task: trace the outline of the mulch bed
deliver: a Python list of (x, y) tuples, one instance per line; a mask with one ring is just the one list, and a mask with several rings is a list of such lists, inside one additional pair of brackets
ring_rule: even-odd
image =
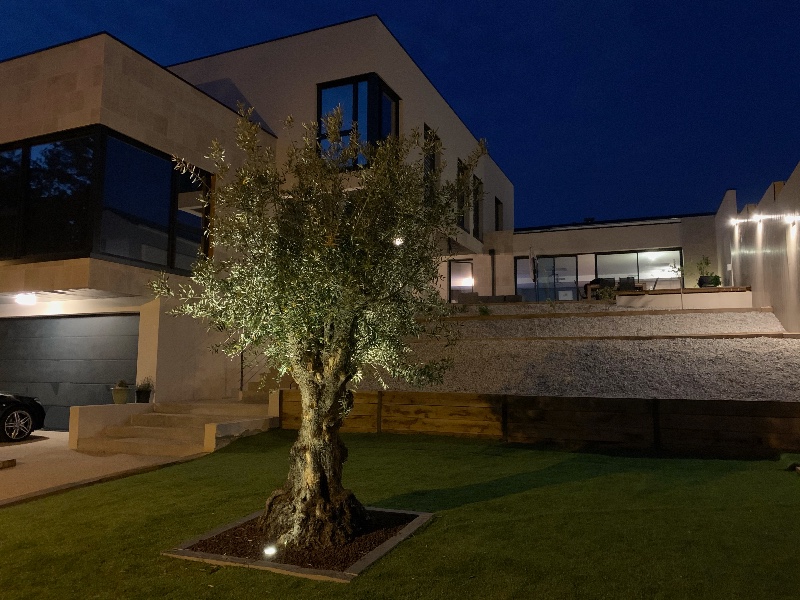
[[(371, 551), (397, 534), (406, 525), (419, 515), (413, 514), (368, 510), (370, 522), (366, 531), (344, 546), (326, 549), (312, 550), (285, 550), (268, 559), (272, 562), (308, 568), (343, 572)], [(258, 517), (196, 543), (187, 549), (192, 551), (253, 560), (265, 560), (264, 549), (270, 542), (258, 530)]]

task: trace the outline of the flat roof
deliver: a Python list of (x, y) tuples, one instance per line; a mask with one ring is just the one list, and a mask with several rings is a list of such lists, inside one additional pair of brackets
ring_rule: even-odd
[(717, 213), (711, 212), (705, 212), (703, 213), (697, 213), (656, 217), (645, 217), (626, 219), (599, 221), (592, 219), (587, 219), (582, 222), (578, 222), (566, 224), (541, 226), (520, 228), (515, 228), (513, 233), (533, 233), (551, 231), (559, 231), (602, 228), (637, 226), (666, 224), (678, 222), (685, 218), (714, 216)]

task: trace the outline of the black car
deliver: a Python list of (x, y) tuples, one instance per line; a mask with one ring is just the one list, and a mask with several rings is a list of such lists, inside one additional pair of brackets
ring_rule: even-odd
[(7, 441), (20, 441), (26, 439), (32, 431), (43, 427), (45, 416), (45, 409), (36, 398), (0, 391), (0, 442)]

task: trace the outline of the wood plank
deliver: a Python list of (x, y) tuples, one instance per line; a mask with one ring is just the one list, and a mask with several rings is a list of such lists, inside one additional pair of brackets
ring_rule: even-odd
[(412, 405), (395, 404), (383, 406), (383, 418), (400, 417), (412, 417), (432, 419), (499, 422), (502, 416), (499, 411), (486, 407), (461, 406), (424, 405), (416, 404)]
[(587, 411), (652, 413), (652, 399), (623, 398), (573, 397), (525, 396), (507, 396), (509, 409), (518, 407), (535, 408), (546, 410), (576, 410)]
[(399, 431), (410, 431), (438, 433), (490, 434), (498, 438), (502, 437), (501, 423), (479, 422), (433, 419), (406, 417), (383, 417), (382, 426), (382, 432)]
[(720, 430), (736, 432), (749, 432), (763, 434), (774, 433), (794, 435), (800, 437), (800, 418), (739, 416), (700, 415), (696, 414), (686, 415), (669, 414), (660, 416), (661, 428), (679, 430)]
[(509, 408), (508, 415), (508, 426), (521, 426), (539, 424), (564, 427), (588, 427), (599, 426), (630, 429), (653, 429), (652, 414), (609, 412), (596, 412), (561, 410), (544, 410), (532, 409), (522, 410)]
[(714, 430), (661, 429), (661, 436), (662, 447), (668, 448), (674, 445), (683, 445), (693, 443), (716, 444), (733, 444), (756, 447), (766, 446), (769, 442), (794, 441), (798, 440), (795, 436), (780, 434), (763, 434), (749, 432)]
[(394, 404), (440, 406), (488, 407), (498, 406), (502, 404), (503, 395), (497, 395), (425, 392), (424, 392), (383, 392), (383, 407)]
[(569, 428), (538, 426), (515, 426), (509, 425), (508, 432), (508, 441), (523, 441), (528, 440), (537, 441), (551, 439), (563, 439), (594, 442), (634, 443), (639, 447), (648, 447), (652, 445), (653, 441), (652, 431), (642, 430), (628, 430), (608, 428)]
[(777, 417), (800, 418), (800, 402), (752, 401), (713, 400), (661, 399), (659, 403), (660, 413), (665, 414), (691, 414), (766, 417)]

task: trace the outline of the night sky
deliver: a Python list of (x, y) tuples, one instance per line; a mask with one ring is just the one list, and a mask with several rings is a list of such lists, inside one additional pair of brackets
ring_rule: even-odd
[(248, 2), (140, 0), (57, 1), (5, 0), (0, 7), (0, 60), (105, 30), (161, 64), (166, 65), (367, 15), (377, 13), (477, 137), (487, 137), (490, 153), (515, 185), (516, 227), (569, 223), (592, 217), (601, 220), (716, 211), (726, 188), (738, 189), (740, 203), (757, 201), (772, 180), (785, 180), (800, 159), (800, 3), (793, 1), (748, 0), (732, 2), (625, 0), (566, 0), (513, 2), (406, 0), (390, 2), (361, 0), (319, 1), (252, 0)]

